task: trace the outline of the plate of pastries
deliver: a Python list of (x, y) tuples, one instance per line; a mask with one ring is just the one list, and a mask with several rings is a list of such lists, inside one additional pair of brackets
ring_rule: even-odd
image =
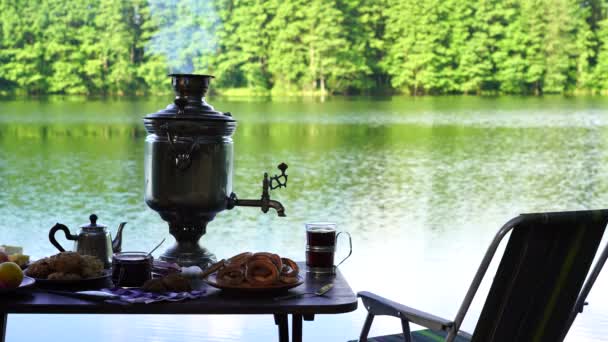
[(61, 253), (35, 261), (28, 266), (25, 271), (26, 275), (35, 279), (37, 284), (44, 285), (57, 286), (80, 285), (94, 285), (106, 281), (111, 275), (109, 271), (104, 269), (103, 262), (94, 256), (82, 255), (76, 252), (61, 252)]
[(281, 257), (277, 254), (266, 252), (253, 253), (251, 252), (244, 252), (227, 259), (224, 259), (210, 266), (202, 275), (205, 282), (211, 286), (224, 290), (239, 292), (252, 292), (256, 293), (265, 292), (279, 292), (299, 286), (303, 283), (303, 279), (299, 274), (299, 267), (293, 260)]

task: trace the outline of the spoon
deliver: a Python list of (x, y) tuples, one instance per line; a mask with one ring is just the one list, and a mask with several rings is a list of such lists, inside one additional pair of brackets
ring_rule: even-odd
[(320, 288), (315, 292), (307, 292), (288, 295), (274, 298), (275, 301), (288, 299), (301, 296), (304, 295), (310, 294), (318, 296), (322, 296), (328, 292), (332, 289), (334, 285), (331, 283), (325, 285)]
[(164, 239), (155, 247), (147, 254), (148, 257), (157, 249), (165, 242), (166, 238), (162, 238)]

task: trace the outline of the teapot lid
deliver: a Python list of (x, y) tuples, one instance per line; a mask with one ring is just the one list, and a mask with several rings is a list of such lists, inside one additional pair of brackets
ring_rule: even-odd
[(97, 215), (93, 214), (92, 214), (89, 216), (90, 224), (85, 224), (80, 228), (88, 230), (104, 229), (108, 227), (100, 223), (97, 223), (97, 219), (98, 219)]

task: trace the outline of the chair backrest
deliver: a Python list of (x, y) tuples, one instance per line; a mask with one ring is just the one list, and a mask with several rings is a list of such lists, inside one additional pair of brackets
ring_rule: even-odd
[(473, 335), (472, 342), (511, 342), (515, 341), (538, 342), (551, 342), (560, 341), (561, 336), (565, 335), (563, 330), (569, 328), (567, 322), (600, 243), (608, 220), (608, 210), (594, 210), (521, 215), (523, 220), (513, 229)]

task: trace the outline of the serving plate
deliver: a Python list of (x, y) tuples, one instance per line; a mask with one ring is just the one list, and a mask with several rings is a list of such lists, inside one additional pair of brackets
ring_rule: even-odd
[(30, 287), (34, 285), (36, 283), (35, 279), (24, 275), (23, 279), (19, 287), (15, 288), (8, 289), (0, 288), (0, 295), (17, 292)]
[(53, 280), (38, 278), (33, 278), (35, 281), (37, 286), (47, 288), (51, 288), (55, 289), (62, 288), (76, 289), (85, 288), (89, 289), (105, 287), (109, 285), (109, 279), (111, 276), (111, 270), (104, 270), (102, 275), (98, 277), (82, 279), (74, 280), (66, 280), (58, 279), (60, 280), (52, 279)]
[(303, 278), (298, 274), (298, 282), (290, 284), (282, 283), (261, 286), (259, 285), (256, 286), (246, 282), (236, 285), (221, 285), (217, 283), (217, 272), (206, 277), (204, 280), (207, 284), (213, 287), (229, 292), (233, 293), (254, 294), (272, 294), (281, 293), (298, 286), (304, 283)]

